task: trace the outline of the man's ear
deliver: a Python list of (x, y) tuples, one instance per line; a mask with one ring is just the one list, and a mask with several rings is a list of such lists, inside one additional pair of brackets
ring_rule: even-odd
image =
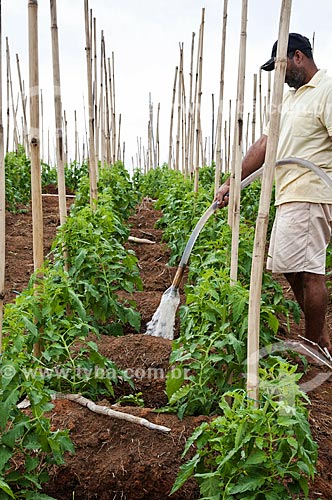
[(294, 54), (293, 58), (294, 62), (298, 64), (302, 62), (304, 58), (304, 54), (299, 50), (297, 49), (294, 53)]

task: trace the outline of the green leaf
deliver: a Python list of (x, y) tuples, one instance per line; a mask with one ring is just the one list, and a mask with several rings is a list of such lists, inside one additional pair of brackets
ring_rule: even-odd
[(37, 328), (36, 325), (25, 316), (22, 316), (22, 319), (24, 324), (27, 329), (33, 336), (37, 338), (39, 333)]
[(199, 474), (194, 476), (198, 479), (200, 490), (200, 494), (205, 498), (211, 500), (219, 500), (222, 498), (221, 494), (220, 481), (216, 473), (213, 473), (208, 476), (202, 479), (199, 478)]
[(184, 464), (180, 467), (180, 471), (177, 477), (170, 493), (170, 495), (171, 495), (180, 489), (187, 480), (192, 476), (193, 476), (195, 469), (200, 460), (200, 457), (197, 453), (193, 458), (186, 463)]
[(234, 495), (235, 494), (242, 493), (248, 491), (252, 491), (256, 490), (264, 484), (265, 480), (265, 478), (253, 477), (242, 477), (242, 478), (238, 480), (237, 484), (231, 488), (229, 493)]
[(0, 473), (3, 471), (4, 467), (12, 456), (12, 451), (11, 451), (6, 447), (2, 445), (2, 447), (0, 444)]
[(268, 457), (267, 457), (266, 453), (260, 450), (254, 450), (256, 451), (252, 451), (245, 463), (245, 466), (249, 465), (253, 465), (260, 464), (266, 461)]
[(16, 405), (19, 397), (19, 391), (15, 388), (10, 392), (5, 401), (0, 403), (0, 428), (3, 429), (5, 428), (7, 421), (10, 415), (14, 408), (16, 409)]
[(36, 469), (40, 462), (40, 459), (37, 457), (32, 457), (28, 455), (25, 460), (25, 467), (27, 472), (30, 472)]
[(167, 374), (166, 383), (166, 393), (168, 397), (169, 401), (170, 400), (173, 394), (180, 389), (180, 388), (183, 384), (184, 380), (184, 371), (182, 367), (178, 366), (169, 371)]
[(75, 310), (79, 316), (82, 321), (86, 321), (87, 314), (82, 302), (81, 301), (76, 293), (70, 288), (69, 288), (68, 292), (71, 299), (71, 305), (75, 307)]
[(9, 485), (7, 483), (0, 479), (0, 490), (1, 490), (12, 498), (15, 499), (15, 496)]
[(169, 405), (173, 405), (185, 397), (190, 392), (192, 388), (190, 384), (187, 384), (183, 386), (178, 390), (174, 393), (172, 395), (169, 401)]

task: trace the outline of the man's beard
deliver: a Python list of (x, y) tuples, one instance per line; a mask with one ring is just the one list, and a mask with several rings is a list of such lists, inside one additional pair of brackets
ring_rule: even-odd
[(285, 84), (286, 82), (289, 86), (289, 87), (297, 89), (304, 85), (306, 82), (306, 77), (305, 70), (302, 68), (296, 69), (292, 68), (287, 71), (285, 79)]

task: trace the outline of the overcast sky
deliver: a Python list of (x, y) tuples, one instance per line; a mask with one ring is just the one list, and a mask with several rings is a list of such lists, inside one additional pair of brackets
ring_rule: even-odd
[[(214, 94), (216, 103), (219, 95), (220, 53), (223, 0), (107, 0), (88, 0), (97, 24), (97, 32), (104, 31), (107, 55), (115, 54), (116, 105), (122, 117), (122, 139), (126, 144), (126, 165), (131, 169), (131, 158), (137, 155), (137, 137), (142, 137), (143, 144), (147, 146), (147, 127), (149, 116), (149, 93), (151, 93), (155, 115), (160, 102), (160, 124), (161, 162), (168, 160), (168, 141), (172, 91), (175, 67), (179, 61), (179, 42), (184, 42), (184, 74), (186, 85), (189, 85), (189, 69), (192, 32), (198, 34), (202, 8), (205, 7), (205, 25), (203, 75), (202, 116), (203, 136), (211, 136), (211, 95)], [(70, 152), (73, 159), (74, 131), (74, 110), (76, 110), (80, 128), (80, 139), (81, 145), (84, 131), (83, 94), (87, 104), (84, 11), (84, 0), (57, 0), (62, 98), (63, 108), (67, 114)], [(252, 102), (253, 75), (270, 56), (272, 46), (278, 34), (281, 0), (248, 0), (246, 86), (246, 101)], [(331, 0), (293, 0), (290, 30), (304, 34), (311, 39), (315, 31), (315, 59), (319, 68), (326, 68), (332, 76), (332, 4)], [(19, 55), (23, 80), (28, 84), (28, 0), (2, 0), (3, 48), (6, 35), (9, 40), (14, 91), (17, 96), (18, 86), (15, 54)], [(48, 127), (53, 135), (54, 128), (50, 15), (50, 0), (38, 0), (39, 26), (39, 43), (40, 83), (44, 99), (44, 140), (46, 144)], [(228, 100), (236, 97), (236, 88), (242, 0), (228, 0), (228, 24), (226, 48), (225, 98), (227, 107), (224, 113), (228, 113)], [(5, 70), (3, 78), (5, 90)]]

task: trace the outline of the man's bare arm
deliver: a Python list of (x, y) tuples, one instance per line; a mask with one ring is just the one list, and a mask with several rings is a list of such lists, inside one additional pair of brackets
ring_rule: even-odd
[[(252, 173), (259, 169), (263, 164), (265, 159), (267, 140), (267, 135), (262, 135), (248, 150), (242, 162), (242, 170), (241, 181), (247, 177)], [(220, 209), (221, 208), (227, 205), (229, 200), (229, 194), (230, 178), (228, 178), (226, 182), (220, 186), (218, 190), (216, 195), (215, 200), (219, 202)]]

